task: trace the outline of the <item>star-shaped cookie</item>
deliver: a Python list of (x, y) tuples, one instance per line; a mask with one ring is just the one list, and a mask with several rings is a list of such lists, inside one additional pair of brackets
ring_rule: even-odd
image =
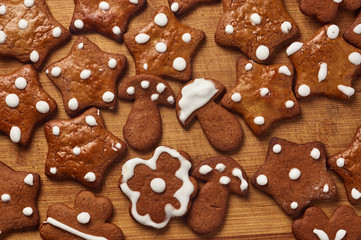
[(168, 1), (170, 8), (174, 14), (178, 16), (183, 14), (193, 8), (197, 5), (201, 3), (203, 3), (214, 2), (218, 0), (168, 0)]
[(37, 198), (40, 182), (40, 175), (33, 173), (15, 171), (0, 161), (0, 183), (1, 181), (0, 190), (0, 210), (1, 214), (0, 223), (0, 232), (1, 236), (9, 232), (16, 230), (21, 230), (29, 228), (34, 228), (38, 227), (39, 215), (37, 208)]
[(328, 239), (341, 240), (345, 239), (350, 240), (354, 240), (361, 239), (361, 217), (357, 216), (355, 212), (352, 207), (346, 206), (339, 206), (334, 212), (330, 218), (319, 208), (315, 207), (311, 207), (306, 210), (303, 217), (293, 222), (292, 231), (297, 240), (304, 240), (319, 239), (323, 240)]
[(263, 65), (258, 64), (251, 60), (240, 57), (237, 61), (237, 84), (230, 90), (226, 93), (222, 100), (222, 105), (229, 109), (242, 115), (250, 128), (256, 135), (260, 135), (270, 128), (274, 122), (284, 119), (294, 117), (300, 113), (300, 107), (292, 91), (293, 68), (291, 64)]
[(265, 61), (271, 56), (273, 51), (280, 45), (296, 35), (298, 31), (297, 25), (284, 8), (283, 4), (283, 0), (245, 0), (241, 1), (229, 0), (223, 0), (223, 15), (219, 21), (215, 35), (215, 40), (219, 45), (235, 47), (239, 48), (243, 53), (253, 60), (261, 63)]
[(360, 11), (356, 19), (355, 20), (345, 32), (344, 35), (345, 40), (357, 47), (360, 48), (361, 48), (361, 13)]
[(28, 145), (35, 127), (45, 120), (52, 116), (56, 109), (56, 103), (42, 88), (38, 79), (37, 71), (30, 65), (26, 65), (7, 75), (0, 76), (0, 131), (9, 136), (12, 142), (22, 145)]
[(22, 0), (14, 2), (13, 0), (3, 0), (0, 4), (0, 56), (9, 56), (14, 57), (24, 63), (32, 63), (36, 69), (39, 69), (50, 51), (66, 42), (70, 37), (69, 31), (53, 18), (44, 0)]
[(75, 179), (87, 187), (96, 188), (100, 186), (104, 173), (111, 163), (120, 158), (126, 150), (126, 145), (121, 140), (105, 129), (105, 126), (99, 110), (95, 108), (91, 108), (76, 118), (68, 120), (54, 120), (46, 123), (45, 128), (45, 134), (48, 144), (48, 153), (45, 165), (45, 173), (49, 178), (56, 179)]
[(75, 8), (69, 29), (73, 33), (77, 33), (98, 32), (117, 41), (121, 41), (129, 20), (134, 14), (142, 8), (146, 1), (147, 0), (107, 0), (103, 1), (99, 0), (74, 0)]
[(268, 194), (273, 197), (287, 215), (294, 217), (298, 217), (307, 206), (314, 200), (329, 199), (336, 195), (336, 186), (330, 177), (326, 169), (326, 153), (324, 145), (320, 142), (312, 142), (304, 144), (298, 144), (279, 138), (271, 138), (265, 162), (260, 167), (252, 178), (251, 182), (254, 187)]
[(189, 81), (191, 77), (191, 60), (194, 53), (202, 40), (205, 36), (203, 31), (189, 27), (180, 23), (168, 7), (163, 6), (158, 9), (157, 13), (153, 16), (152, 21), (142, 28), (126, 32), (124, 36), (124, 41), (127, 47), (134, 59), (137, 74), (151, 74), (163, 77), (167, 77), (182, 81)]
[(302, 98), (314, 95), (324, 95), (330, 97), (342, 99), (349, 99), (355, 92), (351, 85), (352, 80), (361, 67), (361, 50), (347, 44), (339, 33), (339, 29), (337, 25), (325, 25), (320, 29), (312, 39), (305, 43), (295, 42), (288, 47), (286, 52), (294, 66), (297, 74), (295, 88), (296, 98)]
[(349, 201), (353, 204), (361, 204), (361, 165), (360, 161), (361, 155), (361, 125), (357, 130), (352, 140), (347, 148), (328, 159), (328, 164), (333, 171), (334, 171), (343, 179), (346, 191)]
[(114, 109), (117, 105), (116, 90), (116, 83), (126, 65), (126, 57), (122, 55), (118, 54), (107, 53), (103, 51), (96, 45), (87, 38), (82, 36), (77, 39), (66, 57), (54, 63), (47, 68), (46, 72), (48, 76), (61, 92), (63, 99), (65, 109), (68, 115), (73, 116), (78, 115), (86, 109), (92, 106), (102, 108)]

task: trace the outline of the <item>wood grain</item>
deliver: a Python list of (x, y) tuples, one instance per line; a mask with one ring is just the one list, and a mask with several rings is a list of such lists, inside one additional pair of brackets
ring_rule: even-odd
[[(278, 124), (265, 136), (257, 139), (250, 131), (242, 119), (238, 117), (244, 130), (244, 143), (239, 151), (230, 155), (243, 166), (250, 178), (264, 161), (269, 139), (275, 136), (301, 143), (319, 140), (325, 144), (329, 156), (343, 149), (350, 141), (356, 128), (361, 124), (361, 81), (355, 81), (356, 93), (351, 101), (339, 101), (321, 97), (301, 101), (302, 115)], [(217, 232), (204, 238), (212, 239), (293, 239), (291, 231), (291, 221), (271, 198), (251, 187), (248, 199), (231, 196), (228, 212), (223, 227)], [(47, 208), (54, 203), (64, 203), (72, 207), (76, 193), (87, 188), (73, 181), (57, 182), (49, 180), (44, 173), (44, 163), (46, 158), (47, 146), (42, 125), (36, 131), (29, 149), (19, 148), (4, 135), (0, 135), (0, 160), (17, 170), (32, 171), (40, 173), (42, 186), (38, 202), (41, 220), (45, 220)], [(182, 23), (201, 29), (206, 33), (206, 38), (193, 61), (193, 77), (208, 77), (221, 81), (228, 89), (234, 84), (236, 71), (235, 66), (237, 57), (242, 54), (236, 49), (219, 47), (214, 41), (214, 33), (218, 20), (222, 13), (222, 4), (217, 2), (199, 7), (180, 19)], [(129, 201), (121, 192), (117, 186), (123, 163), (128, 159), (135, 157), (149, 158), (151, 154), (142, 155), (130, 150), (126, 158), (113, 165), (106, 177), (102, 188), (95, 193), (111, 198), (114, 206), (112, 221), (121, 227), (127, 239), (200, 239), (186, 225), (184, 219), (173, 219), (165, 230), (156, 230), (143, 227), (134, 221), (128, 213)], [(161, 143), (188, 152), (195, 164), (208, 157), (218, 155), (212, 148), (202, 132), (199, 123), (195, 122), (188, 131), (182, 129), (177, 120), (173, 109), (161, 108), (164, 134)], [(295, 40), (307, 40), (322, 26), (311, 18), (303, 16), (299, 10), (297, 0), (285, 0), (285, 6), (298, 25), (301, 33)], [(121, 101), (116, 112), (102, 111), (107, 128), (122, 139), (122, 131), (131, 107), (131, 103)], [(125, 54), (129, 63), (125, 78), (135, 74), (133, 61), (124, 44), (119, 44), (98, 34), (87, 34), (88, 37), (106, 51)], [(55, 18), (68, 28), (71, 18), (74, 5), (73, 0), (47, 0), (49, 7)], [(332, 177), (337, 184), (338, 195), (336, 200), (319, 202), (313, 205), (321, 207), (329, 216), (337, 206), (344, 204), (349, 205), (342, 182), (335, 174), (331, 172)], [(130, 21), (129, 29), (133, 29), (146, 24), (159, 6), (167, 4), (167, 0), (148, 0), (148, 4), (143, 11)], [(56, 99), (59, 109), (55, 118), (67, 118), (59, 92), (46, 76), (43, 68), (39, 74), (42, 85), (49, 94)], [(349, 26), (357, 13), (340, 10), (335, 21), (343, 31)], [(66, 56), (76, 36), (73, 36), (72, 41), (54, 52), (46, 62), (45, 67), (65, 56)], [(0, 59), (0, 74), (6, 74), (22, 66), (18, 61), (9, 59)], [(37, 231), (10, 234), (8, 239), (41, 239)], [(272, 62), (277, 63), (287, 62), (285, 48), (281, 48)], [(169, 81), (175, 93), (179, 91), (181, 83)], [(361, 214), (361, 207), (354, 206), (357, 212)]]

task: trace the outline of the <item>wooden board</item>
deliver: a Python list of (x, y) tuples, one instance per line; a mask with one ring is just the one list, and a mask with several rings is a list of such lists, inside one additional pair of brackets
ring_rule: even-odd
[[(301, 143), (317, 140), (324, 142), (329, 156), (343, 149), (350, 141), (356, 129), (361, 123), (361, 81), (355, 81), (356, 93), (351, 101), (338, 101), (321, 97), (301, 101), (302, 115), (275, 125), (273, 130), (267, 135), (257, 139), (250, 131), (242, 119), (238, 117), (244, 129), (244, 142), (241, 149), (231, 156), (242, 165), (250, 178), (264, 161), (269, 139), (275, 136)], [(208, 237), (214, 239), (294, 239), (291, 230), (291, 221), (271, 198), (251, 187), (248, 199), (230, 196), (229, 207), (222, 229)], [(17, 170), (32, 171), (40, 174), (42, 184), (38, 203), (41, 220), (45, 220), (48, 207), (55, 203), (62, 203), (72, 206), (76, 194), (85, 188), (74, 181), (56, 182), (49, 180), (44, 173), (44, 164), (47, 152), (47, 146), (42, 125), (36, 131), (29, 149), (19, 148), (4, 135), (0, 135), (0, 160)], [(180, 19), (182, 23), (201, 29), (206, 33), (206, 38), (193, 61), (193, 77), (209, 77), (220, 81), (228, 88), (232, 87), (235, 81), (235, 61), (241, 54), (238, 50), (220, 47), (214, 42), (214, 34), (217, 23), (222, 14), (222, 3), (205, 4)], [(113, 222), (121, 227), (127, 239), (195, 239), (200, 238), (189, 229), (183, 219), (173, 219), (165, 230), (156, 230), (144, 227), (135, 222), (128, 213), (129, 201), (117, 187), (123, 163), (128, 159), (135, 157), (149, 158), (151, 154), (142, 155), (130, 149), (126, 158), (112, 165), (106, 177), (102, 188), (95, 193), (111, 198), (114, 206)], [(209, 144), (197, 122), (186, 132), (177, 122), (174, 109), (161, 108), (164, 134), (161, 143), (188, 152), (195, 164), (208, 157), (219, 155)], [(322, 26), (311, 18), (303, 16), (299, 10), (297, 0), (285, 0), (286, 8), (298, 24), (301, 34), (295, 39), (303, 41), (309, 38)], [(132, 104), (121, 101), (116, 112), (102, 111), (107, 128), (122, 139), (122, 131)], [(106, 51), (125, 54), (129, 63), (125, 78), (135, 74), (133, 61), (124, 44), (119, 44), (98, 34), (87, 34), (88, 37)], [(47, 0), (49, 7), (55, 18), (68, 28), (71, 18), (74, 5), (72, 0)], [(337, 200), (319, 202), (313, 205), (320, 207), (329, 215), (341, 204), (349, 205), (342, 182), (335, 174), (329, 171), (337, 185), (338, 191)], [(147, 8), (130, 21), (130, 29), (145, 25), (159, 6), (167, 4), (167, 0), (148, 0)], [(67, 118), (59, 92), (46, 76), (43, 68), (40, 73), (40, 80), (44, 88), (58, 102), (58, 112), (55, 118)], [(349, 26), (357, 13), (340, 10), (335, 21), (343, 31)], [(45, 64), (47, 66), (65, 56), (77, 36), (73, 36), (72, 41), (53, 53)], [(18, 68), (22, 65), (16, 60), (0, 59), (0, 74), (6, 74)], [(41, 239), (37, 231), (11, 234), (7, 239)], [(288, 62), (284, 47), (276, 55), (274, 63)], [(175, 92), (179, 91), (181, 83), (169, 81)], [(361, 213), (361, 207), (354, 206), (358, 213)]]

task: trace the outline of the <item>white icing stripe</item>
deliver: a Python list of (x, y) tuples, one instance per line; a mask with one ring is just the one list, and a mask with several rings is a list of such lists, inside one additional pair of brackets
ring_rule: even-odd
[(327, 63), (322, 63), (320, 66), (320, 68), (318, 74), (318, 78), (319, 82), (321, 82), (325, 80), (327, 76), (328, 70), (327, 65), (328, 67)]
[[(144, 160), (139, 158), (135, 158), (128, 161), (123, 165), (122, 169), (122, 173), (123, 177), (122, 182), (120, 186), (124, 194), (131, 200), (132, 204), (131, 212), (134, 219), (146, 226), (151, 226), (155, 228), (162, 228), (166, 226), (172, 216), (183, 216), (186, 212), (189, 204), (190, 196), (194, 192), (194, 187), (192, 183), (189, 178), (188, 172), (191, 167), (191, 163), (186, 159), (177, 151), (167, 147), (161, 146), (156, 149), (152, 158), (148, 160)], [(157, 161), (159, 157), (163, 153), (167, 153), (174, 158), (177, 158), (180, 162), (180, 168), (176, 171), (175, 176), (183, 182), (182, 187), (175, 192), (173, 196), (178, 200), (181, 206), (176, 210), (171, 204), (166, 204), (164, 210), (166, 214), (165, 220), (161, 223), (157, 223), (152, 220), (149, 214), (144, 215), (140, 215), (137, 210), (137, 202), (140, 196), (140, 192), (136, 191), (132, 191), (128, 186), (127, 181), (133, 177), (135, 167), (140, 164), (143, 164), (147, 166), (152, 170), (156, 170), (157, 166)]]
[(313, 233), (317, 235), (317, 237), (321, 240), (329, 240), (329, 238), (327, 234), (322, 230), (316, 229), (315, 230), (314, 228)]
[(241, 185), (240, 187), (241, 191), (245, 191), (248, 187), (248, 183), (243, 177), (242, 171), (238, 168), (234, 168), (232, 172), (232, 175), (239, 178), (241, 181)]
[(343, 229), (339, 229), (337, 232), (334, 240), (342, 240), (345, 236), (347, 232), (345, 232), (347, 231)]
[(96, 236), (84, 233), (77, 230), (56, 220), (50, 217), (48, 217), (46, 222), (44, 223), (48, 223), (56, 227), (61, 229), (74, 235), (82, 238), (88, 240), (107, 240), (107, 238)]

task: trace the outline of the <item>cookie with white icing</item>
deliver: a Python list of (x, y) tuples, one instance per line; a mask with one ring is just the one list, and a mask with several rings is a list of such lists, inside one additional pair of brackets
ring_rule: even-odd
[(94, 107), (111, 109), (115, 109), (117, 105), (117, 97), (116, 84), (124, 69), (127, 61), (125, 55), (108, 53), (103, 51), (86, 37), (83, 36), (76, 39), (68, 55), (64, 58), (50, 65), (46, 70), (47, 75), (60, 91), (63, 98), (64, 108), (68, 115), (73, 116), (78, 115), (86, 109), (90, 107)]
[(194, 232), (202, 234), (206, 234), (214, 231), (219, 228), (224, 220), (227, 211), (229, 194), (233, 193), (239, 196), (246, 196), (248, 193), (248, 179), (245, 172), (239, 164), (232, 158), (225, 156), (215, 156), (207, 159), (199, 163), (192, 171), (191, 176), (198, 180), (206, 182), (200, 189), (196, 197), (193, 201), (189, 214), (187, 216), (187, 223)]
[(344, 36), (345, 40), (357, 47), (360, 48), (361, 48), (361, 13), (360, 11), (357, 17), (353, 23), (347, 28), (343, 36)]
[(336, 186), (326, 170), (326, 152), (323, 143), (319, 142), (312, 142), (303, 144), (299, 144), (278, 138), (271, 138), (265, 162), (261, 166), (254, 175), (251, 180), (251, 184), (256, 188), (272, 196), (286, 214), (294, 218), (300, 216), (305, 208), (311, 203), (316, 200), (326, 200), (335, 197), (336, 193)]
[(355, 89), (351, 87), (353, 79), (361, 68), (361, 50), (349, 44), (343, 39), (338, 26), (333, 24), (329, 24), (324, 26), (315, 34), (313, 38), (306, 42), (294, 42), (288, 47), (286, 52), (295, 68), (297, 74), (295, 86), (296, 98), (303, 98), (315, 95), (322, 95), (334, 98), (344, 99), (348, 99), (355, 93)]
[(198, 119), (203, 131), (212, 147), (219, 151), (226, 152), (234, 151), (238, 149), (242, 141), (243, 131), (238, 119), (219, 104), (215, 102), (225, 91), (224, 85), (217, 81), (211, 79), (199, 78), (188, 82), (179, 92), (177, 96), (176, 107), (176, 112), (178, 120), (182, 127), (188, 129), (191, 125), (194, 119)]
[(361, 125), (356, 131), (349, 145), (345, 149), (328, 159), (328, 164), (332, 170), (336, 172), (343, 180), (346, 191), (349, 201), (353, 204), (361, 204), (361, 170), (360, 166), (361, 166), (360, 160), (361, 156)]
[(353, 208), (348, 206), (340, 206), (335, 210), (330, 218), (319, 208), (315, 207), (311, 207), (306, 210), (302, 218), (294, 221), (292, 227), (292, 231), (294, 235), (297, 240), (342, 240), (356, 240), (361, 239), (361, 217), (357, 216)]
[(109, 198), (103, 197), (98, 197), (90, 191), (83, 191), (78, 193), (75, 199), (74, 207), (71, 208), (63, 204), (55, 204), (50, 206), (47, 211), (47, 218), (41, 225), (39, 229), (40, 235), (44, 240), (55, 240), (53, 239), (62, 240), (76, 239), (99, 240), (124, 240), (122, 230), (117, 225), (107, 222), (110, 220), (113, 210), (113, 206)]
[(300, 108), (292, 90), (294, 71), (292, 64), (261, 65), (242, 57), (237, 60), (237, 82), (235, 86), (226, 93), (222, 99), (222, 105), (228, 109), (242, 115), (248, 125), (255, 135), (261, 135), (271, 128), (275, 122), (294, 117), (300, 113)]
[(189, 171), (191, 167), (190, 157), (187, 153), (163, 146), (156, 148), (151, 158), (146, 160), (139, 158), (134, 158), (127, 161), (122, 168), (122, 176), (119, 183), (121, 191), (130, 199), (131, 203), (129, 210), (132, 217), (140, 224), (158, 229), (166, 227), (171, 218), (184, 216), (188, 211), (191, 205), (191, 201), (197, 192), (197, 183), (194, 178), (189, 176)]
[(36, 69), (39, 69), (49, 53), (49, 52), (63, 44), (70, 39), (70, 35), (69, 31), (53, 18), (44, 0), (21, 0), (17, 1), (9, 0), (3, 0), (0, 4), (0, 56), (7, 56), (14, 57), (24, 63), (32, 63)]
[(37, 125), (43, 122), (49, 118), (54, 114), (57, 107), (56, 102), (43, 89), (40, 84), (36, 70), (30, 65), (24, 65), (24, 66), (9, 74), (0, 76), (0, 110), (0, 131), (9, 136), (12, 142), (25, 146), (29, 144), (33, 133)]
[(37, 197), (40, 185), (40, 176), (35, 173), (16, 171), (1, 162), (0, 163), (0, 182), (2, 183), (0, 186), (0, 210), (1, 214), (0, 223), (0, 228), (1, 240), (9, 232), (17, 231), (32, 228), (37, 228), (39, 220), (39, 215), (37, 207)]
[(246, 0), (242, 1), (228, 0), (223, 0), (223, 15), (219, 21), (215, 35), (215, 40), (219, 45), (226, 46), (237, 47), (246, 55), (253, 60), (261, 63), (269, 59), (276, 48), (286, 42), (297, 34), (298, 28), (295, 22), (286, 11), (283, 5), (283, 0)]
[(103, 1), (97, 0), (74, 0), (75, 6), (73, 16), (69, 28), (72, 33), (79, 34), (94, 32), (98, 32), (117, 41), (122, 41), (123, 34), (125, 33), (129, 19), (145, 5), (146, 0), (107, 0)]
[(126, 100), (134, 100), (134, 103), (128, 116), (127, 121), (123, 128), (123, 135), (126, 142), (134, 149), (138, 151), (148, 151), (155, 147), (160, 140), (162, 133), (162, 122), (159, 110), (158, 105), (163, 105), (169, 107), (173, 107), (175, 101), (173, 92), (169, 84), (165, 82), (162, 78), (152, 75), (140, 74), (123, 81), (119, 88), (119, 98)]
[(162, 77), (167, 77), (181, 81), (189, 81), (192, 73), (191, 66), (192, 57), (205, 35), (203, 31), (181, 24), (174, 15), (169, 8), (162, 5), (154, 15), (149, 23), (143, 27), (135, 30), (128, 31), (124, 36), (124, 41), (129, 51), (133, 57), (137, 74), (150, 74)]
[(112, 163), (124, 155), (126, 151), (126, 144), (110, 132), (106, 130), (103, 119), (99, 110), (95, 108), (91, 108), (76, 118), (67, 120), (55, 120), (47, 122), (44, 128), (46, 137), (48, 144), (48, 152), (45, 164), (45, 174), (52, 179), (74, 179), (86, 186), (92, 188), (96, 188), (100, 186), (105, 172)]
[(201, 3), (208, 3), (218, 1), (216, 0), (168, 0), (168, 1), (170, 8), (174, 14), (178, 16), (183, 14), (189, 11), (195, 7), (197, 5)]

